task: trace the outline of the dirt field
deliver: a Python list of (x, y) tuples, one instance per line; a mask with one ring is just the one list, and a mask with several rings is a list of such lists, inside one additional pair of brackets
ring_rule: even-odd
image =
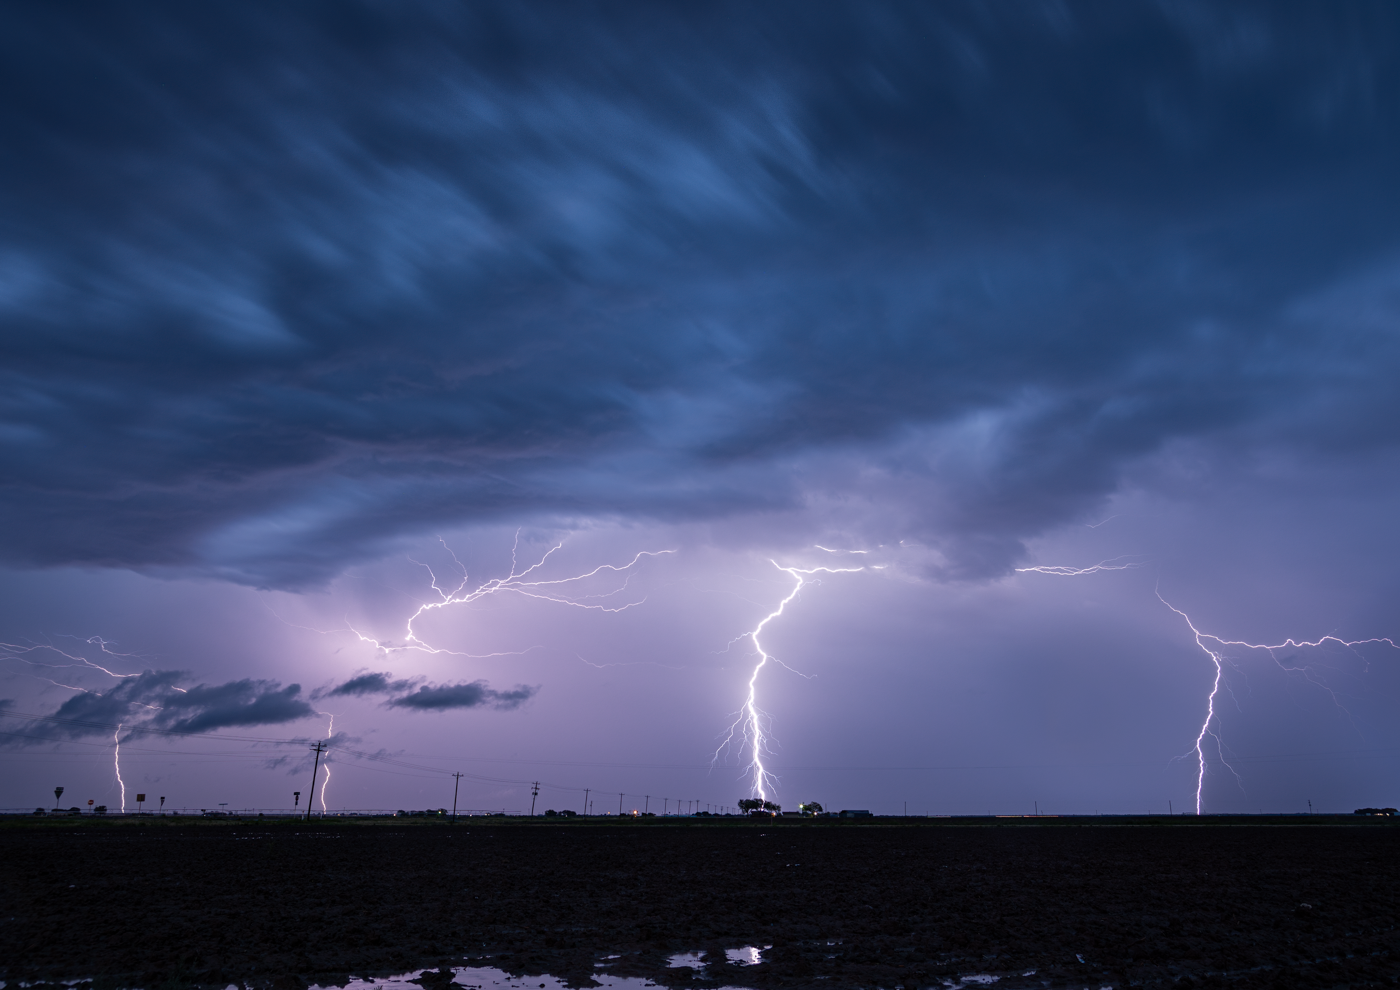
[[(473, 960), (521, 975), (553, 974), (585, 987), (596, 973), (646, 976), (669, 986), (940, 987), (968, 974), (998, 974), (1002, 987), (1366, 987), (1399, 985), (1400, 826), (1375, 820), (1288, 820), (1273, 824), (1161, 818), (1113, 825), (1082, 821), (799, 823), (555, 823), (475, 819), (458, 822), (174, 823), (168, 820), (10, 822), (0, 826), (0, 974), (8, 983), (93, 977), (97, 987), (249, 986), (286, 988)], [(703, 950), (712, 962), (703, 975), (665, 967), (668, 955)], [(724, 948), (770, 946), (756, 967), (723, 963)]]

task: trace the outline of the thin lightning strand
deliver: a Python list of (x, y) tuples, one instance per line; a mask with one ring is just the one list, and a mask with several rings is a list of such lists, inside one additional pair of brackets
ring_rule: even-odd
[[(113, 671), (80, 655), (74, 655), (49, 644), (26, 646), (4, 643), (0, 643), (0, 659), (16, 660), (35, 666), (42, 666), (54, 668), (85, 667), (97, 670), (114, 678), (128, 678), (139, 677), (139, 674), (126, 674)], [(46, 663), (42, 661), (26, 660), (22, 654), (32, 653), (39, 650), (47, 650), (73, 662), (69, 663)], [(130, 655), (114, 653), (106, 649), (106, 641), (98, 637), (93, 637), (85, 642), (98, 644), (101, 652), (114, 656), (122, 657)]]
[(770, 560), (777, 569), (790, 575), (797, 581), (790, 593), (751, 630), (735, 639), (750, 639), (759, 658), (749, 679), (747, 695), (738, 717), (729, 730), (711, 762), (712, 767), (733, 740), (736, 732), (741, 734), (750, 751), (750, 760), (744, 771), (753, 774), (752, 794), (765, 802), (768, 798), (768, 789), (776, 786), (776, 781), (763, 765), (763, 755), (767, 747), (769, 715), (759, 708), (756, 701), (757, 683), (760, 672), (770, 659), (787, 667), (764, 650), (759, 637), (768, 624), (783, 614), (787, 605), (796, 598), (806, 583), (805, 576), (820, 573), (852, 573), (864, 571), (866, 567), (848, 568), (819, 567), (807, 569), (784, 567)]
[[(326, 792), (330, 777), (330, 759), (329, 748), (321, 764), (325, 772), (320, 795), (320, 799), (322, 806), (323, 814), (327, 813)], [(335, 713), (323, 712), (318, 711), (317, 714), (329, 716), (327, 739), (333, 738), (333, 732)]]
[[(1203, 744), (1207, 734), (1213, 738), (1222, 763), (1238, 778), (1238, 773), (1225, 761), (1218, 731), (1210, 729), (1216, 717), (1214, 704), (1220, 688), (1225, 660), (1224, 647), (1236, 646), (1269, 652), (1271, 658), (1284, 670), (1303, 670), (1306, 676), (1306, 668), (1286, 668), (1273, 651), (1289, 648), (1318, 647), (1329, 642), (1352, 649), (1363, 645), (1384, 643), (1394, 648), (1400, 648), (1391, 638), (1379, 637), (1349, 641), (1328, 634), (1315, 641), (1298, 641), (1291, 637), (1278, 644), (1267, 644), (1225, 639), (1199, 630), (1187, 614), (1170, 603), (1158, 592), (1157, 597), (1172, 611), (1182, 617), (1192, 632), (1197, 644), (1210, 658), (1215, 668), (1215, 675), (1211, 691), (1207, 699), (1207, 714), (1196, 740), (1194, 750), (1198, 760), (1198, 782), (1196, 794), (1196, 811), (1199, 816), (1202, 810), (1202, 796), (1206, 770)], [(1218, 645), (1215, 649), (1206, 644), (1207, 639)]]
[(1047, 565), (1019, 568), (1014, 569), (1018, 573), (1037, 573), (1058, 576), (1081, 576), (1104, 571), (1113, 571), (1133, 569), (1143, 566), (1142, 562), (1133, 562), (1119, 563), (1124, 557), (1118, 557), (1106, 560), (1092, 566), (1083, 568), (1077, 568), (1065, 566), (1051, 566)]
[[(99, 671), (115, 679), (136, 678), (141, 674), (120, 673), (93, 662), (81, 655), (70, 654), (50, 644), (24, 645), (0, 643), (0, 660), (13, 660), (32, 666), (54, 668), (86, 668)], [(101, 652), (109, 656), (131, 659), (145, 659), (136, 654), (119, 653), (108, 649), (108, 641), (99, 636), (93, 636), (84, 641), (89, 644), (96, 644)], [(24, 655), (40, 650), (47, 650), (73, 662), (69, 663), (53, 663), (27, 659)], [(83, 691), (87, 689), (64, 684), (34, 675), (30, 675), (71, 690)], [(185, 689), (172, 685), (172, 689), (181, 693), (187, 693)]]
[[(1170, 603), (1157, 591), (1158, 599), (1187, 623), (1199, 648), (1210, 658), (1214, 671), (1211, 688), (1206, 700), (1206, 714), (1192, 748), (1198, 763), (1197, 785), (1195, 799), (1197, 815), (1202, 813), (1206, 763), (1204, 748), (1208, 737), (1213, 740), (1220, 763), (1228, 769), (1238, 782), (1242, 782), (1240, 776), (1225, 758), (1223, 744), (1218, 730), (1219, 721), (1215, 707), (1222, 686), (1229, 690), (1229, 685), (1224, 676), (1224, 666), (1230, 662), (1224, 648), (1235, 646), (1253, 650), (1265, 650), (1282, 670), (1302, 674), (1310, 682), (1328, 691), (1335, 703), (1345, 711), (1332, 689), (1314, 678), (1309, 666), (1293, 667), (1285, 665), (1274, 652), (1283, 649), (1317, 648), (1329, 642), (1354, 650), (1359, 646), (1383, 643), (1393, 648), (1400, 648), (1394, 640), (1382, 636), (1350, 641), (1329, 634), (1314, 641), (1298, 640), (1290, 637), (1277, 644), (1257, 643), (1225, 639), (1199, 630), (1187, 614)], [(1038, 573), (1057, 576), (1080, 576), (1103, 571), (1132, 569), (1143, 565), (1138, 562), (1119, 563), (1129, 554), (1083, 568), (1049, 565), (1015, 569), (1020, 573)], [(1207, 641), (1214, 642), (1214, 648)]]
[(1168, 608), (1182, 616), (1193, 633), (1196, 643), (1210, 658), (1214, 667), (1214, 678), (1206, 702), (1207, 712), (1195, 741), (1194, 749), (1198, 762), (1198, 775), (1195, 799), (1196, 815), (1202, 814), (1203, 792), (1206, 770), (1206, 764), (1203, 746), (1208, 734), (1214, 741), (1220, 761), (1238, 780), (1240, 776), (1225, 759), (1222, 743), (1218, 732), (1211, 729), (1212, 722), (1216, 720), (1215, 703), (1221, 684), (1225, 659), (1221, 651), (1210, 649), (1203, 641), (1203, 635), (1194, 625), (1189, 617), (1166, 601), (1159, 597)]
[(441, 653), (476, 658), (510, 655), (519, 655), (520, 651), (475, 655), (437, 648), (419, 638), (414, 627), (416, 621), (429, 612), (454, 605), (470, 603), (495, 594), (512, 593), (584, 609), (608, 612), (621, 612), (643, 603), (645, 598), (618, 606), (592, 603), (586, 599), (611, 597), (626, 589), (627, 584), (605, 595), (587, 595), (571, 597), (558, 590), (563, 586), (595, 576), (605, 571), (624, 573), (644, 558), (676, 553), (672, 550), (639, 552), (625, 565), (602, 564), (584, 573), (564, 578), (524, 580), (533, 572), (542, 567), (553, 553), (562, 547), (562, 543), (554, 545), (537, 562), (517, 573), (518, 532), (513, 546), (511, 571), (506, 577), (490, 579), (470, 590), (466, 590), (470, 579), (466, 569), (447, 545), (442, 543), (462, 571), (462, 580), (450, 592), (439, 585), (437, 576), (429, 566), (420, 564), (429, 572), (431, 587), (439, 596), (439, 601), (424, 602), (407, 620), (405, 638), (401, 644), (382, 643), (350, 627), (359, 639), (388, 653), (413, 650), (434, 654)]
[(125, 807), (125, 790), (124, 781), (121, 774), (119, 757), (120, 751), (120, 743), (119, 734), (122, 727), (119, 722), (116, 732), (114, 732), (114, 741), (115, 745), (114, 754), (114, 762), (116, 779), (120, 787), (121, 801), (121, 812), (124, 813)]

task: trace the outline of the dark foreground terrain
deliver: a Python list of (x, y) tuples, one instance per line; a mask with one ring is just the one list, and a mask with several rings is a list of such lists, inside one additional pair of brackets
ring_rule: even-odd
[[(642, 822), (616, 824), (470, 820), (462, 822), (175, 823), (148, 819), (116, 822), (13, 822), (0, 827), (0, 974), (8, 983), (93, 977), (100, 987), (248, 986), (285, 988), (471, 961), (521, 975), (553, 974), (585, 987), (596, 973), (644, 976), (672, 986), (941, 987), (963, 974), (996, 974), (1001, 987), (1365, 987), (1397, 985), (1400, 829), (1378, 821), (1294, 824), (1148, 819), (1135, 824), (942, 822)], [(703, 950), (712, 962), (703, 975), (665, 967), (668, 955)], [(725, 964), (724, 948), (771, 945), (758, 966)]]

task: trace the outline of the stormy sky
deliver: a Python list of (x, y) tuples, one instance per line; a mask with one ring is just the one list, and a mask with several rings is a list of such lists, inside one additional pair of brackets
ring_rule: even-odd
[(332, 740), (328, 808), (441, 807), (461, 769), (464, 807), (524, 810), (537, 778), (543, 807), (638, 807), (658, 797), (730, 806), (752, 791), (738, 726), (757, 656), (750, 632), (815, 569), (761, 640), (772, 661), (754, 679), (775, 800), (918, 814), (1194, 810), (1217, 811), (1340, 809), (1396, 802), (1400, 658), (1398, 617), (1400, 433), (1400, 13), (1387, 3), (676, 4), (10, 4), (0, 15), (0, 459), (0, 692), (4, 807), (34, 807), (60, 783), (72, 798), (118, 805), (117, 743), (126, 790), (168, 794), (173, 806), (281, 807), (310, 786), (309, 743)]

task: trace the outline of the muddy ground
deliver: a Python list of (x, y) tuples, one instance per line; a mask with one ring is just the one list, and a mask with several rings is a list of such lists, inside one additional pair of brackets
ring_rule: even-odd
[[(37, 821), (0, 824), (0, 975), (9, 983), (91, 977), (101, 987), (228, 986), (288, 988), (471, 961), (521, 975), (553, 974), (585, 987), (599, 974), (646, 976), (668, 986), (829, 987), (940, 987), (970, 973), (1000, 975), (997, 987), (1367, 987), (1400, 985), (1396, 919), (1400, 914), (1400, 826), (1373, 820), (1242, 822), (1158, 818), (1107, 825), (1088, 820), (753, 823), (647, 821), (612, 825), (469, 819), (452, 828), (440, 822), (305, 822)], [(712, 964), (702, 972), (665, 968), (671, 953), (704, 951)], [(756, 967), (724, 963), (724, 948), (768, 946)]]

